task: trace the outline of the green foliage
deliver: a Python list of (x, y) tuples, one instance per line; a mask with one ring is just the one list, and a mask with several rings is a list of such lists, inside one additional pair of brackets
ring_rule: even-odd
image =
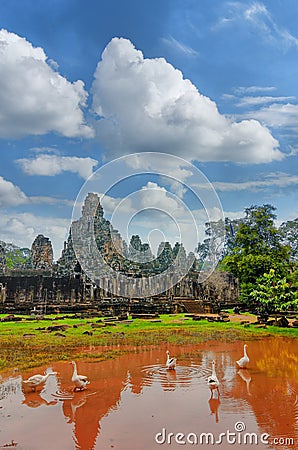
[(205, 233), (207, 237), (203, 242), (199, 242), (196, 250), (198, 261), (199, 269), (203, 270), (214, 267), (219, 259), (220, 259), (225, 252), (225, 249), (227, 232), (230, 228), (227, 222), (228, 218), (225, 223), (221, 220), (206, 222), (205, 225)]
[(290, 251), (289, 247), (281, 243), (279, 234), (274, 222), (276, 217), (274, 213), (275, 209), (272, 205), (267, 204), (262, 206), (252, 206), (245, 210), (246, 217), (240, 222), (235, 239), (235, 244), (230, 254), (223, 259), (221, 267), (239, 277), (241, 292), (241, 299), (247, 301), (250, 297), (250, 293), (255, 287), (258, 279), (266, 273), (270, 273), (270, 269), (273, 269), (277, 277), (281, 278), (286, 276), (290, 269)]
[(279, 231), (280, 240), (283, 245), (285, 245), (289, 246), (291, 259), (293, 261), (297, 261), (298, 257), (298, 217), (294, 220), (288, 221), (281, 224), (278, 231)]
[(20, 248), (13, 244), (8, 244), (0, 240), (1, 251), (3, 262), (7, 268), (11, 269), (15, 269), (26, 268), (30, 267), (31, 261), (31, 253), (30, 249), (26, 248)]
[(298, 306), (298, 300), (297, 291), (293, 290), (290, 283), (287, 281), (286, 277), (280, 278), (276, 273), (274, 269), (270, 269), (269, 273), (264, 273), (264, 275), (258, 279), (258, 287), (251, 292), (252, 298), (258, 303), (265, 305), (268, 312), (274, 312), (278, 310), (283, 310), (296, 309)]

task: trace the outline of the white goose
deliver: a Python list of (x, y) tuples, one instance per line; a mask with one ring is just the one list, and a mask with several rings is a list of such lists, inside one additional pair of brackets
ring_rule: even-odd
[(213, 359), (212, 364), (212, 372), (211, 376), (208, 377), (207, 382), (211, 392), (211, 399), (213, 396), (213, 391), (216, 390), (217, 390), (218, 397), (220, 395), (219, 390), (219, 384), (220, 384), (215, 371), (215, 362)]
[(170, 354), (168, 350), (166, 351), (167, 357), (166, 366), (167, 370), (175, 370), (176, 364), (176, 358), (172, 357), (171, 359)]
[(75, 361), (72, 361), (71, 364), (73, 365), (73, 369), (72, 382), (75, 384), (74, 391), (87, 389), (86, 388), (86, 387), (90, 382), (87, 378), (89, 377), (82, 375), (78, 375), (77, 371), (77, 367)]
[(237, 361), (236, 362), (240, 369), (241, 368), (246, 368), (248, 364), (250, 361), (249, 357), (248, 357), (246, 349), (247, 349), (247, 345), (245, 343), (244, 348), (244, 356)]
[(49, 376), (53, 375), (57, 375), (57, 372), (51, 372), (44, 375), (37, 374), (30, 377), (26, 380), (23, 380), (23, 383), (27, 385), (33, 389), (31, 390), (35, 390), (37, 386), (41, 385), (41, 384), (45, 383)]

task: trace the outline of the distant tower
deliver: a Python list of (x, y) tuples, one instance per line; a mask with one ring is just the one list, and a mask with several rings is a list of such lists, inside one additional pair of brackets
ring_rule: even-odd
[(85, 199), (84, 204), (82, 208), (82, 217), (86, 218), (86, 219), (90, 217), (93, 218), (102, 219), (103, 217), (103, 209), (100, 203), (100, 199), (98, 195), (94, 193), (88, 193)]
[(53, 260), (53, 252), (52, 245), (50, 239), (41, 234), (39, 234), (35, 239), (33, 243), (31, 248), (32, 258), (32, 264), (34, 269), (41, 270), (48, 270), (52, 268)]
[(0, 273), (1, 273), (5, 271), (6, 263), (6, 259), (5, 250), (3, 246), (0, 241)]

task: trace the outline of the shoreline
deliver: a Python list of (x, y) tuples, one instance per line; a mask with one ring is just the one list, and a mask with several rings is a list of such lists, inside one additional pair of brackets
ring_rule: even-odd
[(12, 368), (20, 370), (26, 368), (36, 367), (51, 361), (60, 361), (72, 359), (92, 359), (99, 361), (110, 359), (145, 346), (154, 346), (163, 344), (176, 345), (198, 344), (209, 341), (223, 341), (227, 342), (279, 336), (295, 339), (298, 337), (298, 328), (282, 328), (274, 326), (258, 325), (251, 325), (256, 320), (255, 316), (245, 314), (237, 315), (230, 314), (230, 322), (209, 322), (207, 319), (196, 321), (182, 313), (175, 315), (162, 315), (154, 320), (142, 319), (136, 319), (119, 322), (101, 318), (46, 317), (41, 319), (35, 319), (29, 318), (14, 322), (1, 322), (0, 329), (0, 371)]

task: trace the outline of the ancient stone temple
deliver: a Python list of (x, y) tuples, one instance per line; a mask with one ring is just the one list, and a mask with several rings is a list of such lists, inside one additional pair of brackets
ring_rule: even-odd
[(2, 244), (0, 242), (0, 273), (1, 273), (5, 270), (6, 262), (5, 250)]
[(78, 262), (73, 248), (72, 241), (71, 232), (70, 230), (69, 235), (67, 241), (64, 242), (64, 245), (61, 256), (57, 263), (57, 271), (60, 277), (61, 276), (68, 276), (72, 275), (76, 272), (81, 272), (78, 270)]
[(41, 234), (39, 234), (35, 239), (33, 243), (31, 248), (32, 258), (32, 263), (33, 269), (42, 270), (48, 270), (52, 269), (53, 261), (53, 252), (52, 245), (50, 239)]
[(57, 262), (58, 274), (74, 276), (79, 272), (79, 264), (75, 252), (73, 242), (73, 231), (75, 232), (76, 246), (76, 250), (80, 252), (82, 248), (81, 255), (91, 259), (90, 253), (86, 254), (86, 249), (92, 247), (92, 242), (94, 237), (94, 243), (105, 260), (109, 265), (120, 264), (121, 256), (123, 253), (123, 242), (119, 232), (113, 228), (110, 222), (103, 217), (103, 209), (100, 203), (100, 199), (98, 195), (94, 193), (88, 193), (85, 199), (82, 209), (82, 217), (73, 223), (69, 235), (68, 240), (65, 242), (61, 257)]
[[(74, 308), (104, 308), (108, 304), (114, 308), (124, 302), (126, 306), (140, 297), (140, 306), (144, 300), (164, 304), (163, 311), (172, 312), (175, 304), (187, 299), (189, 304), (198, 301), (213, 309), (220, 305), (228, 305), (237, 302), (239, 292), (237, 279), (228, 273), (216, 272), (208, 274), (198, 270), (195, 257), (186, 253), (182, 243), (173, 246), (168, 242), (161, 243), (157, 257), (153, 257), (149, 244), (143, 243), (138, 235), (132, 236), (129, 248), (118, 232), (104, 216), (99, 195), (90, 192), (85, 199), (81, 217), (72, 223), (68, 238), (64, 245), (60, 259), (53, 265), (53, 251), (50, 239), (41, 234), (37, 236), (32, 245), (30, 260), (27, 267), (7, 269), (7, 253), (0, 248), (0, 307), (4, 310), (16, 308), (21, 311), (29, 311), (37, 305), (46, 305), (47, 309), (74, 310)], [(155, 277), (164, 271), (168, 273), (163, 277)], [(18, 249), (23, 257), (27, 257), (23, 249)], [(189, 270), (182, 270), (186, 264)]]

